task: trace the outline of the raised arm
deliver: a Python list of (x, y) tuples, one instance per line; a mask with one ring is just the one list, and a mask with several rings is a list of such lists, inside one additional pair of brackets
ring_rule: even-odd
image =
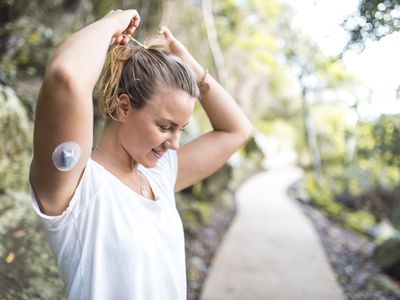
[[(214, 130), (182, 146), (178, 151), (178, 174), (175, 187), (175, 191), (179, 191), (205, 178), (213, 173), (227, 161), (231, 155), (241, 147), (247, 140), (251, 134), (252, 130), (252, 125), (235, 101), (229, 94), (211, 75), (207, 74), (205, 82), (209, 84), (209, 90), (201, 95), (201, 104), (207, 115)], [(162, 27), (160, 31), (169, 44), (171, 54), (177, 57), (187, 65), (195, 76), (198, 82), (204, 77), (204, 70), (183, 45), (179, 41), (175, 39), (171, 33), (166, 27)]]
[[(78, 184), (91, 153), (93, 140), (93, 115), (92, 94), (94, 86), (100, 75), (111, 40), (123, 43), (121, 34), (132, 33), (139, 23), (139, 17), (136, 10), (112, 11), (100, 20), (89, 25), (71, 36), (56, 50), (47, 67), (38, 100), (35, 118), (34, 133), (34, 152), (30, 172), (30, 181), (43, 212), (49, 215), (59, 215), (65, 210)], [(57, 146), (66, 142), (73, 142), (79, 145), (81, 154), (75, 166), (70, 171), (61, 171), (55, 167), (52, 158), (52, 153)]]

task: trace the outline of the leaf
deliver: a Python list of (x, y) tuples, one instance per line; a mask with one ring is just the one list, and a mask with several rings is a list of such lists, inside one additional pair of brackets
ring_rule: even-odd
[(15, 254), (14, 252), (10, 252), (6, 258), (5, 260), (7, 264), (11, 264), (14, 260), (15, 258)]

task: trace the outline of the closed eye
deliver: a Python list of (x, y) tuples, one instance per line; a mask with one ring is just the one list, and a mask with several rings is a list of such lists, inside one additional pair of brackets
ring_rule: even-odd
[[(173, 131), (179, 126), (171, 121), (172, 124), (167, 126), (160, 124), (155, 124), (159, 127), (160, 131), (164, 132)], [(190, 123), (185, 123), (179, 130), (179, 132), (181, 132), (185, 131), (185, 127)]]
[(160, 130), (165, 132), (168, 131), (172, 130), (172, 128), (164, 126), (159, 125), (157, 126), (161, 129)]

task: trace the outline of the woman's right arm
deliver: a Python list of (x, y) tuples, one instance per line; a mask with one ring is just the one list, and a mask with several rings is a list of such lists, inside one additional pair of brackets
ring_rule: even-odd
[[(131, 34), (138, 25), (139, 17), (136, 10), (112, 11), (101, 19), (89, 25), (71, 36), (58, 48), (47, 66), (42, 86), (40, 91), (35, 115), (34, 136), (34, 150), (30, 173), (30, 180), (42, 211), (49, 215), (59, 215), (66, 209), (78, 184), (91, 153), (93, 140), (93, 112), (92, 95), (94, 87), (100, 75), (111, 40), (115, 38), (117, 42), (125, 43), (120, 34)], [(56, 146), (69, 141), (77, 143), (81, 150), (81, 155), (76, 165), (70, 171), (62, 172), (53, 165), (52, 154)]]

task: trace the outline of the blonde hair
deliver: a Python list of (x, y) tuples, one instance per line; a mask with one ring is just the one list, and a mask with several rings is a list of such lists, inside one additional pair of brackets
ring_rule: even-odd
[(163, 88), (171, 88), (183, 90), (193, 97), (199, 97), (199, 92), (196, 81), (188, 68), (178, 61), (168, 55), (168, 47), (164, 39), (158, 36), (150, 38), (145, 41), (143, 46), (137, 48), (129, 45), (113, 47), (107, 55), (106, 61), (100, 81), (100, 88), (98, 100), (98, 106), (101, 113), (106, 119), (112, 119), (116, 120), (115, 112), (118, 104), (118, 96), (123, 93), (128, 95), (134, 108), (139, 109), (143, 108), (146, 104), (156, 94), (162, 91)]

